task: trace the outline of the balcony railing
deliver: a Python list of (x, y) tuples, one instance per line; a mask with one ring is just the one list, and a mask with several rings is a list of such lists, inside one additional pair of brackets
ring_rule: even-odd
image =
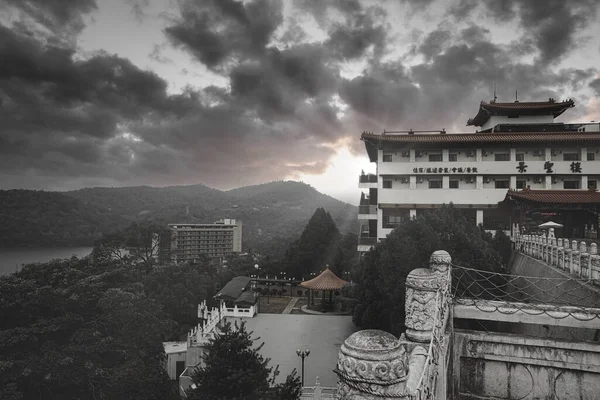
[(358, 245), (371, 246), (373, 246), (377, 244), (377, 238), (375, 237), (359, 237), (358, 240)]
[(359, 178), (359, 183), (376, 183), (378, 182), (377, 175), (373, 174), (368, 174), (364, 175), (360, 175)]
[(360, 204), (358, 213), (361, 214), (377, 214), (377, 206), (375, 205), (361, 205)]

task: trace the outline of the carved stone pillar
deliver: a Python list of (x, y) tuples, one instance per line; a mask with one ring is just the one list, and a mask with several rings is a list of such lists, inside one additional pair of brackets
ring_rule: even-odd
[(569, 271), (571, 270), (571, 260), (572, 262), (571, 254), (572, 250), (570, 248), (570, 243), (568, 239), (564, 239), (564, 270)]
[(576, 240), (572, 240), (571, 264), (570, 273), (579, 276), (581, 272), (580, 267), (580, 253), (578, 249), (578, 244)]
[(598, 252), (596, 243), (592, 243), (590, 247), (590, 275), (591, 279), (598, 280), (600, 280), (600, 257), (598, 254)]
[(581, 241), (580, 244), (579, 250), (580, 254), (580, 273), (581, 277), (588, 278), (590, 277), (590, 264), (589, 266), (590, 259), (590, 255), (587, 251), (587, 245), (585, 241)]
[(364, 330), (355, 333), (348, 337), (342, 345), (339, 353), (336, 372), (339, 376), (338, 391), (338, 398), (342, 400), (354, 400), (363, 399), (372, 400), (399, 397), (405, 393), (408, 363), (404, 345), (392, 334), (379, 330)]
[(445, 286), (449, 288), (450, 282), (448, 278), (451, 265), (451, 256), (445, 251), (441, 250), (433, 253), (430, 259), (430, 269), (424, 268), (416, 269), (410, 272), (406, 281), (405, 323), (406, 329), (406, 338), (414, 342), (427, 343), (431, 341), (431, 336), (437, 309), (440, 305), (436, 303), (436, 292)]
[(560, 269), (564, 269), (564, 253), (563, 240), (564, 239), (561, 238), (557, 239), (557, 265)]

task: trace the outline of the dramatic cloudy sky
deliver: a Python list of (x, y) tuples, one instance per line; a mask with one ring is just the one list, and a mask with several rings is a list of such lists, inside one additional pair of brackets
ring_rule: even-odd
[(357, 174), (370, 168), (360, 137), (362, 130), (380, 132), (384, 129), (441, 129), (458, 132), (473, 131), (464, 125), (468, 117), (474, 115), (481, 100), (490, 100), (495, 78), (499, 101), (512, 101), (517, 88), (520, 100), (575, 99), (577, 106), (562, 118), (566, 121), (600, 120), (600, 3), (596, 0), (402, 0), (386, 1), (330, 0), (0, 0), (0, 188), (67, 190), (88, 186), (165, 185), (202, 183), (222, 189), (282, 179), (303, 180), (326, 193), (354, 203), (358, 202)]

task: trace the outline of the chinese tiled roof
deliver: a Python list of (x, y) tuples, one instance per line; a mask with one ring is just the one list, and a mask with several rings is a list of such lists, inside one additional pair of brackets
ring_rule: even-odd
[(513, 102), (507, 103), (487, 102), (481, 102), (479, 110), (476, 116), (468, 120), (467, 125), (482, 126), (493, 115), (552, 115), (556, 118), (569, 108), (574, 107), (574, 101), (570, 99), (569, 100), (560, 102), (553, 101), (543, 102)]
[(600, 204), (600, 192), (593, 190), (535, 190), (526, 189), (522, 190), (508, 190), (505, 200), (522, 200), (530, 202), (538, 203), (569, 204)]
[(438, 143), (442, 144), (447, 143), (519, 143), (542, 142), (570, 142), (591, 141), (600, 142), (600, 132), (491, 132), (489, 133), (467, 133), (445, 134), (421, 134), (381, 135), (370, 133), (363, 133), (360, 140), (385, 143)]
[(377, 161), (377, 149), (384, 144), (412, 145), (431, 144), (463, 144), (467, 145), (484, 144), (529, 143), (533, 144), (540, 143), (593, 143), (600, 144), (600, 132), (489, 132), (485, 133), (467, 133), (445, 134), (386, 134), (382, 135), (370, 133), (362, 133), (361, 138), (365, 143), (371, 161)]
[(302, 287), (313, 290), (338, 290), (342, 288), (348, 282), (338, 277), (327, 267), (321, 274), (313, 279), (301, 283)]

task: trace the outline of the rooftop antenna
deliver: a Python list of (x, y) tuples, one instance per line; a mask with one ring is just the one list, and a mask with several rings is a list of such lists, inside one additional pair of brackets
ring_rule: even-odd
[(515, 90), (515, 102), (518, 102), (518, 90)]
[(496, 76), (494, 76), (493, 85), (493, 102), (495, 103), (497, 99), (496, 90)]

